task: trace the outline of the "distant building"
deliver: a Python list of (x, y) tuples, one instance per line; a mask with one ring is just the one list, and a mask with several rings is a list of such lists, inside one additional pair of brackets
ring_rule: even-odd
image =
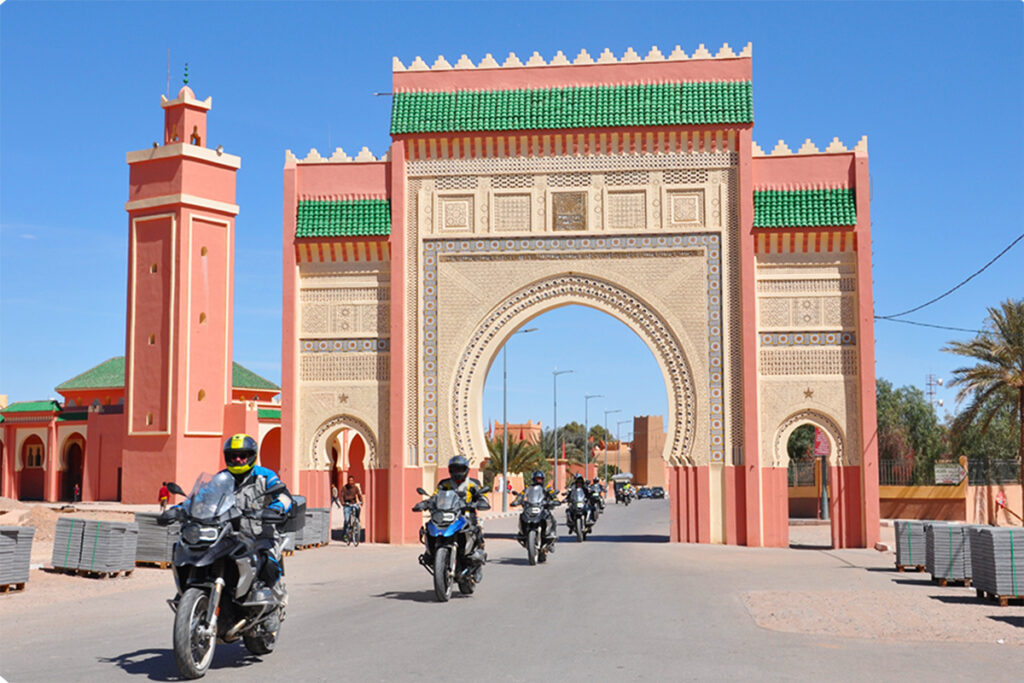
[[(517, 424), (511, 423), (508, 424), (509, 436), (510, 441), (525, 441), (531, 444), (536, 444), (540, 443), (542, 432), (542, 424), (539, 420), (536, 424), (530, 420), (526, 424), (521, 423)], [(497, 439), (502, 439), (504, 432), (504, 423), (495, 420), (492, 430), (492, 438)]]

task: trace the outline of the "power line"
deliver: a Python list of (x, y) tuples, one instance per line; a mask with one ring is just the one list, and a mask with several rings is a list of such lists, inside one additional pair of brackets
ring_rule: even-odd
[(912, 325), (931, 328), (967, 332), (979, 334), (983, 334), (983, 331), (975, 329), (963, 328), (941, 325), (925, 323), (915, 321), (896, 319), (890, 316), (876, 316), (873, 317), (878, 320)]
[[(1022, 233), (1005, 248), (981, 268), (955, 286), (938, 296), (920, 305), (897, 314), (882, 316), (874, 316), (878, 319), (884, 319), (891, 320), (920, 310), (948, 296), (966, 284), (971, 280), (982, 273), (1024, 238), (1024, 233)], [(962, 329), (960, 328), (947, 328), (950, 329)], [(973, 330), (963, 330), (966, 331), (975, 331)]]

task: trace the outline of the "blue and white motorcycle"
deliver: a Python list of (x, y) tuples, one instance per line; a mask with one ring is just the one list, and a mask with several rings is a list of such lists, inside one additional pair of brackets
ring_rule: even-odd
[(482, 569), (487, 557), (484, 551), (483, 533), (476, 519), (476, 510), (490, 510), (490, 503), (481, 496), (490, 490), (482, 490), (477, 500), (470, 502), (465, 501), (465, 494), (452, 490), (442, 490), (431, 496), (420, 487), (416, 492), (429, 497), (413, 506), (413, 512), (429, 511), (430, 516), (420, 533), (426, 551), (419, 557), (419, 561), (433, 577), (435, 595), (438, 601), (445, 602), (451, 598), (453, 584), (457, 584), (462, 594), (471, 595), (482, 578)]

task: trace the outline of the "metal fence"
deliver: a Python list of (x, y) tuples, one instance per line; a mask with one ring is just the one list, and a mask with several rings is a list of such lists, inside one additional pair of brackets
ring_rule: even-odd
[(789, 487), (805, 486), (814, 486), (816, 481), (815, 478), (815, 460), (799, 461), (791, 460), (788, 469), (788, 483)]
[[(879, 460), (879, 484), (885, 486), (935, 485), (934, 465), (892, 460)], [(968, 464), (969, 485), (1015, 484), (1020, 482), (1020, 464), (1018, 460), (996, 459), (971, 459)], [(792, 469), (790, 476), (792, 481)]]
[(969, 459), (968, 473), (969, 483), (973, 485), (1014, 484), (1020, 482), (1021, 470), (1020, 462), (1016, 460), (992, 459)]

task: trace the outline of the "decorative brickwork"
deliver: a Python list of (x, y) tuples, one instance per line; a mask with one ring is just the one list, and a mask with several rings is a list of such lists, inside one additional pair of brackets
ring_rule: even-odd
[(855, 349), (825, 348), (764, 348), (760, 351), (759, 362), (759, 372), (765, 376), (827, 375), (855, 376), (857, 371), (857, 353)]

